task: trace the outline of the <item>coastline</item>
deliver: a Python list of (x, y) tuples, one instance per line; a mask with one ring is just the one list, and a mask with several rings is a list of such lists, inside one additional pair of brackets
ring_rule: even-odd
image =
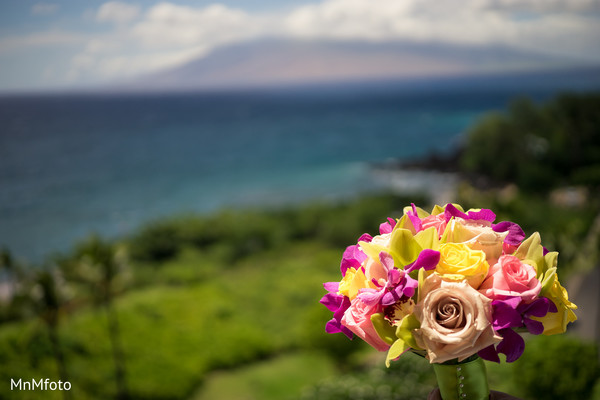
[(458, 148), (444, 154), (432, 152), (422, 157), (405, 160), (395, 159), (380, 163), (372, 163), (371, 171), (375, 178), (385, 187), (395, 194), (402, 195), (423, 195), (433, 204), (441, 205), (456, 201), (457, 197), (458, 183), (467, 176), (460, 170), (459, 163), (462, 149)]

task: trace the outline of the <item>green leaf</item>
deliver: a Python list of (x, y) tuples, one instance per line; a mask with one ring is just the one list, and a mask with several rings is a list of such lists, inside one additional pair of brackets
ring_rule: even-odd
[[(460, 223), (452, 223), (452, 221), (448, 223), (448, 224), (446, 229), (444, 233), (444, 240), (447, 242), (462, 243), (471, 240), (474, 236), (473, 232)], [(453, 228), (451, 232), (448, 226)]]
[(397, 339), (391, 346), (388, 351), (387, 356), (385, 362), (386, 367), (390, 368), (390, 362), (398, 358), (405, 352), (411, 348), (408, 346), (401, 339)]
[(463, 208), (460, 204), (454, 203), (452, 203), (453, 206), (460, 211), (464, 213), (465, 212)]
[(535, 248), (537, 246), (541, 245), (541, 239), (539, 233), (535, 232), (528, 238), (522, 242), (516, 250), (515, 254), (518, 258), (523, 259), (528, 258), (527, 256), (531, 248)]
[(392, 232), (392, 236), (394, 233), (394, 231), (399, 230), (403, 230), (401, 229), (407, 230), (412, 234), (416, 231), (412, 223), (406, 214), (405, 214), (398, 220), (394, 229)]
[(376, 244), (371, 242), (366, 242), (362, 241), (357, 244), (359, 245), (361, 250), (371, 259), (379, 261), (379, 256), (380, 252), (384, 252), (389, 253), (389, 250), (384, 246)]
[(452, 217), (448, 222), (440, 239), (441, 244), (442, 243), (446, 243), (447, 241), (447, 239), (450, 234), (450, 230), (453, 225), (454, 217)]
[[(416, 208), (417, 216), (422, 219), (430, 215), (428, 212), (419, 207), (414, 207)], [(403, 210), (403, 211), (406, 216), (406, 213), (410, 211), (412, 212), (413, 210), (412, 206), (405, 206)]]
[(552, 268), (556, 268), (557, 267), (558, 259), (558, 252), (554, 251), (555, 252), (550, 252), (548, 253), (544, 256), (545, 270), (548, 270)]
[(544, 261), (543, 248), (541, 244), (541, 240), (539, 232), (534, 232), (529, 238), (522, 242), (515, 253), (516, 257), (524, 261), (529, 260), (536, 269), (538, 277), (542, 276), (545, 272), (545, 265)]
[(414, 238), (421, 248), (422, 249), (426, 249), (439, 250), (439, 240), (437, 231), (433, 226), (427, 229), (420, 232), (416, 234)]
[(425, 278), (425, 270), (421, 267), (418, 271), (418, 279), (417, 298), (417, 303), (420, 303), (422, 300), (422, 290)]
[(392, 233), (390, 241), (390, 254), (394, 259), (396, 266), (400, 268), (409, 264), (415, 260), (422, 249), (414, 238), (411, 232), (405, 229), (395, 229)]
[(374, 328), (381, 339), (385, 342), (390, 345), (394, 343), (397, 339), (396, 334), (396, 329), (389, 324), (387, 320), (385, 320), (383, 313), (375, 313), (370, 318)]
[(546, 294), (551, 288), (554, 282), (554, 278), (556, 274), (557, 269), (558, 268), (554, 267), (553, 268), (549, 268), (545, 273), (541, 280), (541, 287), (540, 296), (543, 297), (547, 297)]
[(420, 328), (420, 322), (413, 314), (409, 314), (403, 318), (400, 324), (396, 330), (396, 336), (400, 339), (404, 341), (409, 347), (417, 349), (422, 350), (415, 341), (412, 331), (416, 329)]
[(432, 210), (431, 215), (436, 215), (443, 214), (445, 211), (445, 206), (435, 205), (433, 209)]

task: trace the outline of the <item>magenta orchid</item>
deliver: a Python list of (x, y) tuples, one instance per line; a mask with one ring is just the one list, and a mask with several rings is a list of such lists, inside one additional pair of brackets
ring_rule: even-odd
[(384, 285), (380, 282), (372, 282), (381, 289), (377, 290), (373, 289), (364, 289), (358, 296), (365, 304), (372, 305), (379, 303), (382, 306), (389, 306), (399, 301), (403, 298), (409, 298), (413, 296), (418, 285), (417, 281), (409, 276), (405, 270), (401, 270), (394, 268), (394, 262), (392, 257), (388, 253), (381, 252), (379, 256), (381, 263), (388, 272), (388, 278)]
[(549, 312), (557, 313), (557, 308), (549, 299), (542, 297), (536, 299), (530, 302), (524, 302), (518, 297), (514, 297), (503, 300), (495, 300), (492, 302), (493, 314), (493, 319), (492, 326), (503, 339), (496, 347), (490, 346), (480, 351), (479, 356), (489, 361), (500, 362), (498, 354), (501, 353), (506, 355), (506, 361), (510, 363), (515, 361), (522, 355), (525, 345), (523, 338), (512, 329), (515, 328), (526, 328), (532, 335), (540, 335), (544, 330), (544, 326), (540, 321), (532, 319), (531, 317), (543, 318)]

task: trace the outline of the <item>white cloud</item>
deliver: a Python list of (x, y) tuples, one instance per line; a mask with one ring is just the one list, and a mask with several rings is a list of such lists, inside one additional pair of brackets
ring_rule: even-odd
[(597, 9), (600, 0), (577, 0), (569, 2), (562, 0), (403, 0), (379, 0), (376, 5), (371, 0), (329, 0), (322, 3), (300, 7), (286, 15), (284, 27), (291, 36), (315, 38), (385, 40), (422, 40), (464, 44), (500, 44), (520, 48), (535, 49), (541, 52), (550, 52), (584, 56), (584, 52), (574, 53), (573, 49), (584, 47), (580, 43), (593, 44), (591, 38), (598, 38), (599, 26), (598, 19), (584, 15), (583, 11)]
[(136, 5), (115, 1), (111, 1), (101, 5), (96, 14), (96, 20), (103, 22), (113, 22), (119, 24), (124, 24), (136, 19), (140, 12), (140, 7)]
[[(218, 46), (238, 41), (247, 40), (273, 31), (267, 17), (260, 15), (251, 15), (243, 11), (217, 4), (202, 8), (195, 8), (163, 2), (153, 6), (143, 13), (129, 12), (130, 23), (125, 26), (123, 17), (120, 28), (91, 39), (80, 53), (73, 57), (69, 74), (70, 80), (94, 76), (102, 79), (121, 78), (180, 64), (198, 57)], [(116, 21), (119, 9), (126, 10), (126, 4), (110, 2), (101, 6), (97, 14), (99, 19)]]
[[(223, 45), (266, 36), (339, 40), (345, 39), (379, 41), (393, 40), (422, 41), (471, 45), (499, 44), (527, 50), (579, 57), (593, 55), (600, 61), (600, 0), (377, 0), (327, 0), (320, 3), (309, 4), (278, 12), (252, 12), (216, 4), (202, 7), (164, 2), (144, 7), (131, 3), (115, 1), (106, 2), (93, 12), (92, 22), (111, 23), (102, 25), (105, 31), (83, 35), (54, 31), (19, 37), (0, 38), (0, 52), (25, 47), (81, 43), (80, 51), (73, 55), (68, 75), (72, 80), (83, 79), (95, 80), (119, 78), (170, 66), (190, 60)], [(38, 3), (38, 12), (52, 10), (49, 3)]]
[(480, 0), (478, 3), (481, 8), (485, 8), (516, 12), (552, 13), (573, 12), (583, 12), (595, 10), (598, 11), (600, 8), (600, 1), (596, 0)]
[(295, 36), (312, 38), (365, 39), (393, 39), (410, 33), (412, 22), (411, 17), (414, 12), (415, 2), (411, 0), (404, 1), (384, 0), (378, 1), (375, 7), (371, 1), (357, 0), (331, 0), (323, 3), (304, 6), (298, 8), (287, 15), (284, 21), (285, 28), (291, 36)]
[(248, 14), (240, 10), (230, 8), (217, 4), (198, 9), (166, 3), (161, 3), (148, 10), (143, 20), (132, 27), (132, 34), (144, 44), (149, 47), (156, 46), (194, 46), (201, 45), (208, 47), (237, 40), (249, 39), (263, 33), (265, 27), (257, 17)]

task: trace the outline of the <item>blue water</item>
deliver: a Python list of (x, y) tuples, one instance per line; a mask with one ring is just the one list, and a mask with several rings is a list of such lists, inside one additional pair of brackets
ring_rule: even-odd
[(78, 240), (93, 232), (110, 237), (124, 235), (143, 223), (164, 216), (187, 212), (208, 212), (226, 207), (255, 206), (274, 206), (313, 199), (334, 199), (376, 189), (368, 164), (394, 158), (406, 159), (421, 156), (433, 150), (450, 151), (465, 131), (484, 111), (503, 109), (513, 96), (526, 93), (539, 101), (551, 97), (559, 88), (525, 80), (520, 85), (434, 84), (412, 86), (389, 84), (218, 93), (155, 95), (62, 95), (0, 97), (0, 246), (8, 247), (18, 258), (37, 261), (49, 253), (67, 250)]

